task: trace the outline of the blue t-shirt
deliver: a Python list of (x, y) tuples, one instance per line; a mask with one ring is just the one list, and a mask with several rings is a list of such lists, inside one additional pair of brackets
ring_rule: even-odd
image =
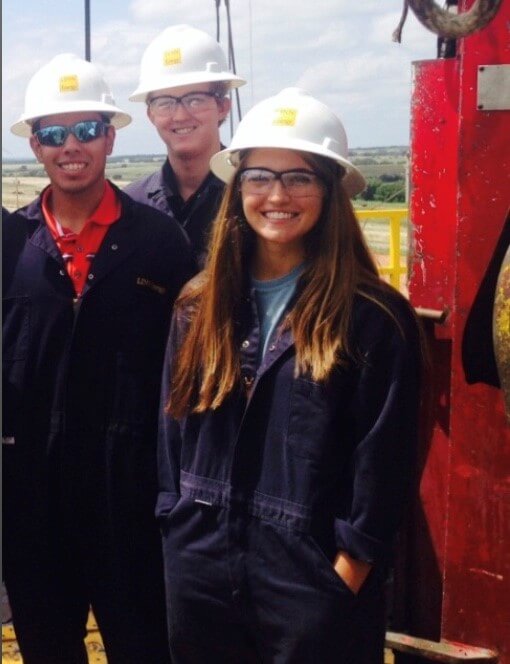
[(281, 321), (289, 303), (295, 291), (298, 280), (304, 270), (305, 264), (300, 264), (289, 273), (276, 279), (261, 281), (252, 277), (250, 282), (255, 294), (260, 330), (260, 340), (258, 352), (258, 364), (259, 366), (270, 342), (274, 336), (277, 327)]

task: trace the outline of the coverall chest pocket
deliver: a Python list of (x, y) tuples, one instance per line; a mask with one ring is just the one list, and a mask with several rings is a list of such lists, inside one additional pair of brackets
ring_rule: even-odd
[(327, 445), (329, 430), (331, 422), (331, 414), (327, 394), (327, 389), (325, 385), (303, 378), (297, 378), (294, 382), (292, 391), (287, 436), (289, 445), (295, 455), (318, 461), (323, 459), (327, 451)]

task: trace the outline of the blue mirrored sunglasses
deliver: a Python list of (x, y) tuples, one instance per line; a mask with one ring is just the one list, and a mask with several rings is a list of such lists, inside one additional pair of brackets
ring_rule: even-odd
[(57, 147), (63, 146), (69, 134), (73, 134), (79, 142), (84, 143), (90, 142), (106, 134), (108, 129), (109, 124), (103, 121), (97, 120), (81, 121), (69, 126), (61, 125), (53, 125), (39, 129), (33, 132), (40, 145), (46, 146)]

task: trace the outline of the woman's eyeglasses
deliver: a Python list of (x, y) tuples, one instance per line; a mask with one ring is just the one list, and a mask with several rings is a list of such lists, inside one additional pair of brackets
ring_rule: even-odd
[(239, 180), (242, 192), (251, 195), (266, 195), (270, 193), (276, 181), (281, 181), (283, 186), (289, 194), (294, 197), (317, 196), (324, 187), (323, 180), (315, 172), (305, 169), (297, 169), (279, 172), (264, 168), (246, 168), (239, 171)]
[(194, 114), (209, 110), (212, 106), (212, 100), (221, 98), (218, 93), (210, 92), (191, 92), (179, 97), (178, 96), (164, 95), (152, 98), (148, 102), (149, 109), (159, 115), (171, 115), (175, 113), (180, 103), (189, 113)]
[(72, 125), (53, 125), (39, 129), (33, 132), (40, 145), (54, 147), (60, 147), (64, 144), (69, 134), (73, 134), (80, 143), (87, 143), (107, 134), (109, 124), (103, 121), (97, 120), (87, 120), (78, 122)]

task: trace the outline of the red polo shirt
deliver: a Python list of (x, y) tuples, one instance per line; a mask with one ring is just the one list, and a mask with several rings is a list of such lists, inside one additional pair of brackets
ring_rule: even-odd
[(47, 225), (63, 257), (67, 271), (73, 283), (76, 295), (80, 296), (85, 285), (92, 261), (100, 246), (110, 225), (119, 219), (121, 212), (121, 205), (112, 186), (106, 181), (102, 199), (98, 206), (86, 223), (80, 233), (76, 233), (62, 226), (50, 210), (51, 185), (44, 191), (42, 197), (42, 210)]

